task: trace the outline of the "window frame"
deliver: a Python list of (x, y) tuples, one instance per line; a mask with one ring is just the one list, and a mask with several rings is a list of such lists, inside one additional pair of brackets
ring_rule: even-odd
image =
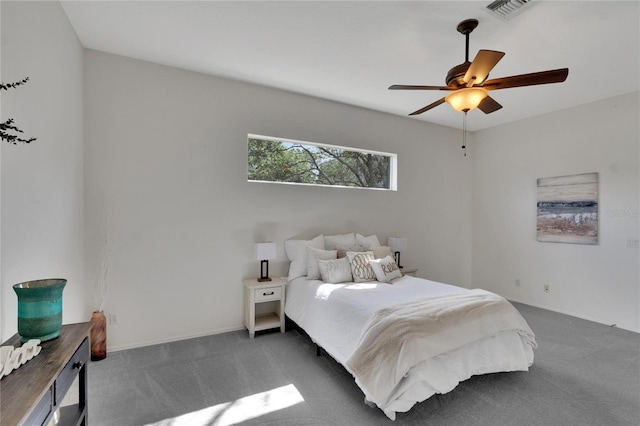
[[(329, 144), (323, 143), (304, 141), (286, 138), (277, 137), (248, 133), (247, 138), (247, 182), (306, 186), (311, 187), (323, 187), (385, 191), (397, 191), (398, 184), (397, 179), (397, 154), (387, 152)], [(276, 181), (266, 180), (255, 180), (249, 178), (248, 144), (250, 139), (256, 139), (296, 145), (306, 145), (318, 147), (337, 149), (344, 151), (356, 152), (386, 157), (390, 158), (389, 173), (389, 187), (385, 188), (339, 185), (293, 182)]]

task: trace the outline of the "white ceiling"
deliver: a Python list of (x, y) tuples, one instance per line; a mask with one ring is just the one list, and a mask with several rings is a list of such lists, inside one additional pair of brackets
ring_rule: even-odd
[[(450, 68), (464, 61), (465, 37), (456, 31), (457, 23), (468, 18), (477, 18), (481, 23), (471, 35), (470, 48), (471, 60), (479, 48), (507, 52), (492, 72), (490, 78), (568, 67), (569, 75), (565, 83), (495, 91), (491, 96), (505, 107), (487, 116), (477, 109), (469, 113), (468, 129), (478, 130), (638, 90), (640, 79), (640, 1), (542, 1), (509, 21), (498, 19), (484, 10), (489, 1), (233, 1), (183, 1), (63, 1), (62, 5), (84, 47), (180, 68), (278, 88), (403, 116), (442, 97), (442, 92), (412, 91), (388, 91), (390, 84), (445, 85), (445, 75)], [(421, 115), (417, 119), (457, 128), (461, 127), (462, 115), (445, 104)]]

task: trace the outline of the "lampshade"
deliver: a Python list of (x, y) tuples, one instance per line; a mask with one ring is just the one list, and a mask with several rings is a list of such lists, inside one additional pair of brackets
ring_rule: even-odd
[(388, 243), (390, 248), (392, 252), (398, 252), (403, 251), (407, 249), (407, 242), (408, 242), (407, 238), (388, 237)]
[(255, 244), (255, 256), (257, 260), (268, 260), (276, 258), (276, 242), (261, 242)]
[(454, 91), (445, 97), (445, 101), (449, 103), (454, 109), (460, 112), (473, 110), (479, 105), (482, 100), (488, 96), (488, 93), (486, 89), (479, 87), (469, 87)]

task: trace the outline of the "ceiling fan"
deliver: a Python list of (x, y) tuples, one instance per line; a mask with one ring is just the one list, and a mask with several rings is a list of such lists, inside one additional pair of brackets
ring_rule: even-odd
[(486, 114), (494, 112), (503, 107), (488, 94), (489, 91), (510, 88), (562, 82), (566, 80), (569, 70), (565, 68), (486, 80), (490, 72), (506, 53), (492, 50), (479, 50), (473, 61), (469, 63), (469, 35), (478, 25), (478, 19), (468, 19), (458, 23), (457, 30), (466, 37), (465, 62), (455, 66), (448, 71), (446, 79), (446, 86), (396, 85), (389, 86), (389, 90), (431, 90), (450, 91), (448, 95), (432, 103), (409, 114), (414, 115), (421, 114), (447, 101), (455, 110), (466, 113), (477, 107)]

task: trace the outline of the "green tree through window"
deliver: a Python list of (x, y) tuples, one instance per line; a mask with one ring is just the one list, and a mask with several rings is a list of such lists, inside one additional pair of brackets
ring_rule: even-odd
[(279, 139), (253, 135), (248, 135), (248, 181), (257, 181), (282, 182), (305, 184), (386, 189), (395, 189), (395, 176), (393, 170), (395, 166), (395, 155), (391, 154), (350, 149), (340, 147)]

